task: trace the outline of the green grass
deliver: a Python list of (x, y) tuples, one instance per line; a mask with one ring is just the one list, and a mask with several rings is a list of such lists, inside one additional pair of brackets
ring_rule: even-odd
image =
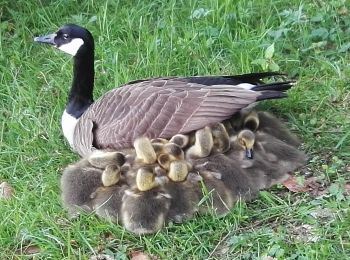
[[(204, 259), (209, 257), (220, 259), (258, 259), (269, 256), (279, 259), (346, 259), (350, 254), (350, 198), (342, 195), (343, 184), (349, 179), (350, 135), (350, 66), (350, 32), (349, 7), (344, 0), (331, 1), (265, 0), (258, 1), (202, 0), (170, 0), (116, 1), (88, 0), (79, 2), (63, 0), (49, 1), (18, 1), (0, 0), (0, 181), (7, 180), (16, 191), (14, 200), (0, 201), (0, 259), (27, 258), (15, 252), (22, 246), (37, 245), (42, 249), (33, 259), (86, 259), (95, 252), (101, 252), (114, 255), (116, 259), (125, 259), (132, 250), (143, 250), (164, 259)], [(96, 97), (110, 89), (129, 80), (156, 76), (177, 75), (235, 74), (274, 68), (298, 78), (299, 84), (291, 91), (288, 99), (263, 103), (262, 107), (289, 121), (289, 126), (296, 131), (305, 142), (304, 146), (311, 159), (305, 170), (318, 177), (321, 183), (331, 187), (328, 195), (316, 197), (308, 194), (293, 194), (280, 187), (265, 191), (252, 203), (237, 205), (228, 216), (219, 219), (214, 216), (201, 217), (184, 224), (167, 227), (156, 235), (136, 237), (122, 228), (91, 216), (85, 216), (71, 222), (60, 204), (59, 191), (59, 180), (63, 167), (78, 158), (64, 142), (60, 127), (60, 121), (71, 80), (71, 59), (50, 47), (33, 44), (33, 37), (54, 31), (61, 25), (69, 22), (86, 26), (94, 34), (96, 42)], [(265, 51), (274, 42), (273, 56), (266, 56)], [(327, 217), (315, 217), (316, 212), (329, 212)]]

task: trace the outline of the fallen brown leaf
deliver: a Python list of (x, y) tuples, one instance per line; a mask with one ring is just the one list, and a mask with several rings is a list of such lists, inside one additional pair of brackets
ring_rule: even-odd
[(17, 255), (31, 255), (40, 253), (41, 251), (40, 247), (36, 245), (30, 245), (28, 246), (23, 246), (23, 247), (16, 250), (15, 253)]
[(340, 15), (344, 16), (348, 15), (349, 11), (344, 5), (343, 7), (339, 8), (338, 13)]
[(348, 183), (346, 183), (344, 187), (345, 194), (349, 196), (350, 196), (350, 182)]
[[(298, 181), (297, 177), (295, 176), (290, 176), (287, 180), (282, 183), (282, 185), (286, 187), (289, 191), (297, 193), (304, 192), (306, 192), (314, 196), (320, 196), (325, 195), (330, 193), (329, 190), (330, 185), (324, 186), (322, 183), (318, 182), (317, 178), (315, 177), (306, 178), (306, 179), (302, 181)], [(344, 186), (344, 195), (350, 196), (350, 182), (346, 182)]]
[(75, 240), (70, 240), (69, 242), (71, 247), (76, 249), (79, 248), (79, 243)]
[(301, 182), (299, 181), (298, 180), (296, 176), (290, 176), (287, 180), (282, 183), (287, 189), (293, 192), (309, 192), (313, 190), (313, 189), (317, 189), (320, 185), (317, 182), (317, 181), (316, 177), (312, 177), (308, 178)]
[(301, 242), (305, 242), (307, 243), (312, 242), (314, 243), (320, 240), (320, 236), (317, 235), (316, 229), (315, 227), (308, 224), (302, 224), (304, 225), (296, 226), (292, 226), (294, 227), (290, 229), (291, 231), (290, 235), (296, 240)]
[(5, 182), (2, 182), (0, 185), (0, 199), (10, 199), (13, 195), (14, 191), (12, 187), (11, 187), (9, 183)]
[(317, 219), (319, 223), (324, 223), (328, 222), (333, 219), (335, 218), (335, 214), (332, 209), (328, 208), (319, 207), (314, 210), (310, 212), (310, 214), (313, 218)]
[(103, 235), (104, 239), (108, 241), (111, 241), (116, 239), (115, 235), (111, 232), (105, 232)]

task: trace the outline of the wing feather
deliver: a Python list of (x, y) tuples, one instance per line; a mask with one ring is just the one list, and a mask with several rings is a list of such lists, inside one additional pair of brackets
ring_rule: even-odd
[[(185, 82), (174, 79), (158, 79), (154, 81), (144, 81), (114, 89), (108, 92), (89, 107), (79, 120), (76, 127), (74, 145), (78, 147), (85, 147), (81, 149), (84, 153), (92, 147), (92, 143), (100, 148), (122, 148), (131, 146), (134, 139), (140, 136), (169, 138), (178, 133), (186, 133), (203, 127), (209, 124), (225, 120), (241, 109), (256, 101), (261, 93), (229, 85), (219, 85), (207, 86), (195, 83)], [(92, 128), (88, 120), (92, 121), (95, 127), (93, 134), (90, 135)]]

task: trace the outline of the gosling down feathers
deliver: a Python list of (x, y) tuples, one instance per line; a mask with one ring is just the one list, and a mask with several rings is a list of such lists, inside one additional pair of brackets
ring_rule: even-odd
[(274, 72), (248, 74), (231, 76), (170, 77), (132, 81), (120, 87), (111, 90), (94, 102), (93, 98), (94, 76), (94, 40), (92, 34), (85, 28), (72, 24), (62, 26), (56, 33), (34, 38), (36, 42), (49, 44), (74, 57), (74, 73), (72, 85), (68, 97), (68, 101), (62, 117), (62, 127), (64, 135), (72, 148), (82, 156), (88, 155), (95, 148), (99, 149), (131, 147), (136, 138), (142, 136), (150, 138), (170, 138), (177, 134), (185, 134), (211, 124), (223, 121), (243, 108), (257, 101), (268, 99), (273, 99), (286, 97), (285, 91), (292, 87), (294, 81), (280, 81), (266, 84), (260, 79), (282, 75)]

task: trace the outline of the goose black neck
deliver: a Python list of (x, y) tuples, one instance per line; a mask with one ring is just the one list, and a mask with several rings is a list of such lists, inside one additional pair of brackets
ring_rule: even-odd
[(94, 50), (92, 49), (83, 53), (79, 53), (74, 57), (73, 80), (72, 86), (68, 98), (68, 103), (66, 109), (67, 113), (75, 117), (75, 118), (79, 118), (85, 111), (93, 102), (94, 71)]

